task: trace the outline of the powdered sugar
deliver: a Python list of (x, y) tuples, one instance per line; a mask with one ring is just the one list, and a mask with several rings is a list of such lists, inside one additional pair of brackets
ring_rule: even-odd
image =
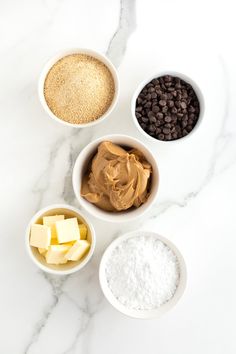
[(169, 300), (174, 294), (178, 285), (179, 279), (179, 265), (177, 257), (172, 250), (154, 235), (146, 236), (135, 236), (125, 240), (114, 249), (106, 264), (105, 270), (108, 286), (118, 301), (130, 309), (149, 310), (157, 308)]

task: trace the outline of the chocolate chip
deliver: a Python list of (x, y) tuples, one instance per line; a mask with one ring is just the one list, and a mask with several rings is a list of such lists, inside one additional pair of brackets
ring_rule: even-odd
[(177, 99), (177, 101), (175, 101), (175, 106), (176, 108), (180, 108), (180, 103)]
[(159, 112), (160, 113), (156, 113), (158, 114), (156, 115), (158, 119), (163, 119), (164, 116), (163, 113)]
[(176, 114), (178, 111), (176, 107), (173, 107), (171, 110), (172, 113)]
[(172, 140), (172, 135), (171, 134), (167, 134), (166, 136), (165, 134), (165, 140), (169, 141)]
[(156, 113), (159, 112), (160, 108), (156, 105), (155, 104), (152, 108), (152, 112)]
[(160, 97), (162, 93), (162, 91), (160, 89), (160, 88), (156, 90), (156, 94)]
[(191, 126), (194, 124), (193, 119), (188, 119), (188, 124)]
[(170, 123), (172, 120), (173, 119), (169, 116), (167, 116), (164, 118), (165, 122)]
[(157, 120), (155, 116), (154, 116), (149, 119), (150, 123), (156, 123)]
[(165, 102), (168, 98), (167, 94), (162, 94), (161, 96), (161, 100), (165, 100)]
[(155, 91), (154, 87), (150, 87), (148, 90), (149, 93), (151, 93)]
[(168, 123), (163, 126), (166, 128), (172, 128), (172, 124)]
[(159, 103), (160, 106), (162, 107), (166, 106), (166, 101), (164, 100), (160, 100)]
[(173, 106), (174, 108), (174, 101), (173, 100), (169, 100), (167, 103), (168, 107), (172, 108)]
[(194, 120), (195, 118), (195, 113), (194, 115), (193, 113), (189, 115), (189, 118)]
[(176, 139), (177, 139), (178, 135), (175, 131), (172, 135), (173, 140)]
[(148, 130), (151, 132), (153, 132), (157, 129), (156, 128), (154, 124), (152, 124), (148, 126)]
[(154, 92), (151, 94), (152, 98), (153, 99), (157, 98), (157, 94)]
[(187, 121), (182, 121), (182, 123), (181, 124), (183, 128), (187, 127), (188, 124)]
[(146, 108), (150, 108), (152, 104), (149, 100), (144, 106)]
[(155, 114), (151, 111), (149, 111), (147, 115), (149, 117), (147, 118), (155, 117)]
[(194, 113), (195, 112), (195, 108), (194, 107), (190, 105), (188, 109), (189, 112)]
[(186, 129), (189, 133), (190, 132), (192, 131), (192, 126), (191, 125), (187, 125)]
[(164, 77), (164, 81), (167, 82), (171, 82), (172, 80), (172, 76), (169, 75), (165, 75)]
[(165, 105), (162, 109), (163, 114), (164, 113), (167, 113), (168, 111), (168, 107), (166, 106)]
[(164, 140), (165, 136), (165, 135), (161, 133), (159, 134), (158, 135), (158, 139), (160, 140)]
[(164, 134), (169, 134), (170, 133), (170, 129), (168, 128), (164, 128), (163, 131)]
[(158, 85), (159, 83), (158, 79), (154, 79), (150, 82), (154, 85)]

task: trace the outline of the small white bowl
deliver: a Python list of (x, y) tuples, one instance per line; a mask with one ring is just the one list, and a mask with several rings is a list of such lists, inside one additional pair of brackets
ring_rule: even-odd
[[(45, 111), (51, 118), (60, 123), (66, 126), (78, 128), (89, 127), (93, 126), (99, 123), (109, 116), (115, 107), (117, 103), (119, 94), (120, 87), (118, 75), (116, 69), (109, 59), (104, 55), (96, 51), (90, 49), (80, 48), (71, 49), (65, 50), (59, 53), (49, 60), (44, 66), (39, 77), (38, 88), (39, 99)], [(44, 92), (44, 85), (46, 77), (48, 73), (51, 68), (57, 61), (66, 56), (73, 54), (86, 54), (91, 56), (99, 60), (107, 66), (111, 73), (113, 77), (115, 85), (115, 91), (113, 99), (111, 104), (107, 111), (100, 117), (92, 122), (80, 124), (73, 124), (65, 121), (59, 118), (50, 110), (45, 99)]]
[[(130, 317), (141, 319), (148, 319), (157, 318), (161, 316), (175, 306), (179, 300), (182, 296), (186, 287), (187, 274), (185, 262), (180, 252), (177, 248), (172, 242), (156, 233), (145, 231), (134, 231), (119, 237), (110, 244), (105, 251), (103, 255), (100, 263), (99, 274), (100, 285), (104, 294), (106, 298), (110, 303), (113, 307), (122, 313)], [(171, 249), (178, 259), (180, 272), (180, 276), (179, 283), (175, 292), (172, 298), (164, 304), (157, 308), (152, 310), (140, 310), (130, 309), (126, 307), (120, 302), (119, 302), (110, 289), (107, 282), (105, 271), (107, 262), (115, 248), (124, 241), (130, 238), (141, 236), (154, 236), (165, 244)]]
[[(151, 141), (153, 141), (166, 144), (183, 142), (193, 135), (199, 128), (202, 122), (203, 116), (204, 116), (205, 106), (204, 98), (202, 92), (196, 82), (184, 74), (174, 71), (163, 71), (157, 73), (146, 79), (139, 84), (132, 97), (131, 102), (131, 112), (133, 119), (135, 125), (141, 134)], [(191, 85), (196, 94), (199, 101), (200, 107), (200, 111), (198, 120), (192, 131), (185, 136), (181, 138), (174, 140), (166, 141), (157, 139), (151, 136), (143, 130), (138, 121), (135, 114), (136, 102), (138, 96), (144, 87), (151, 81), (156, 78), (158, 78), (165, 75), (169, 75), (178, 77), (186, 82)]]
[[(81, 269), (88, 263), (92, 256), (94, 252), (96, 241), (95, 232), (93, 227), (88, 218), (83, 215), (81, 211), (69, 205), (63, 204), (55, 204), (46, 207), (40, 210), (33, 216), (28, 225), (26, 230), (25, 241), (26, 249), (28, 254), (30, 258), (37, 267), (46, 272), (57, 275), (66, 275), (71, 274)], [(42, 222), (42, 217), (44, 216), (57, 215), (62, 214), (71, 217), (77, 217), (79, 221), (87, 226), (88, 230), (88, 235), (87, 237), (91, 244), (90, 250), (89, 251), (82, 260), (76, 261), (72, 261), (65, 264), (55, 265), (51, 264), (47, 264), (45, 259), (43, 255), (38, 252), (37, 248), (30, 246), (29, 242), (31, 225), (35, 223)]]
[[(157, 163), (155, 158), (149, 149), (142, 143), (138, 140), (130, 136), (118, 134), (108, 135), (101, 137), (90, 143), (82, 150), (78, 156), (74, 166), (72, 179), (74, 192), (79, 203), (84, 209), (94, 216), (106, 221), (113, 222), (124, 222), (132, 220), (139, 217), (149, 210), (149, 209), (154, 202), (156, 198), (159, 185), (159, 175)], [(95, 154), (96, 154), (98, 146), (102, 141), (110, 141), (121, 146), (132, 148), (136, 148), (143, 153), (147, 160), (152, 166), (152, 172), (151, 192), (147, 201), (138, 208), (132, 208), (125, 211), (113, 212), (104, 211), (88, 201), (81, 196), (81, 186), (83, 177), (87, 170), (88, 165)]]

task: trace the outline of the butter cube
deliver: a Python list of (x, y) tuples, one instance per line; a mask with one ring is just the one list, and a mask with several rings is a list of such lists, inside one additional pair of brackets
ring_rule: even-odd
[(65, 254), (68, 252), (71, 247), (72, 246), (64, 244), (62, 245), (53, 245), (49, 246), (49, 248), (46, 254), (46, 262), (49, 264), (63, 264), (67, 262), (67, 259), (65, 258)]
[(47, 251), (47, 249), (43, 248), (38, 248), (39, 253), (43, 255), (45, 255)]
[(31, 227), (30, 241), (30, 245), (36, 247), (41, 248), (48, 249), (51, 239), (51, 231), (50, 227), (44, 225), (38, 224), (33, 224)]
[(65, 257), (67, 260), (76, 261), (80, 259), (86, 254), (90, 247), (90, 243), (86, 240), (78, 240), (69, 250), (66, 254)]
[(56, 215), (54, 216), (47, 216), (43, 217), (43, 225), (49, 226), (51, 229), (51, 235), (52, 239), (56, 239), (57, 237), (55, 225), (55, 223), (58, 221), (66, 219), (64, 215)]
[(87, 237), (87, 226), (84, 224), (79, 224), (80, 236), (80, 238), (81, 240), (85, 240)]
[(80, 232), (77, 219), (75, 216), (75, 218), (71, 218), (59, 221), (58, 220), (55, 224), (57, 235), (58, 242), (59, 244), (68, 242), (81, 239), (80, 238)]
[(51, 243), (49, 244), (54, 245), (58, 245), (59, 244), (57, 238), (51, 238)]

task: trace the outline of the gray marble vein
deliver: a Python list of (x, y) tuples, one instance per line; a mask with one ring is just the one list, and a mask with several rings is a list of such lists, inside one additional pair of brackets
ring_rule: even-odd
[[(195, 198), (200, 194), (205, 187), (209, 185), (212, 180), (217, 174), (216, 169), (219, 159), (224, 152), (228, 144), (234, 141), (234, 135), (228, 133), (227, 128), (227, 123), (231, 113), (229, 108), (230, 106), (230, 81), (228, 73), (226, 67), (224, 59), (221, 55), (218, 58), (220, 66), (224, 80), (224, 87), (222, 87), (223, 94), (222, 97), (224, 97), (224, 107), (219, 133), (214, 142), (212, 153), (207, 171), (205, 177), (199, 187), (195, 191), (191, 191), (186, 193), (181, 200), (177, 201), (172, 200), (166, 201), (160, 204), (157, 203), (152, 209), (149, 214), (149, 219), (154, 219), (167, 211), (172, 207), (177, 206), (181, 208), (185, 207)], [(235, 152), (235, 156), (227, 166), (219, 172), (223, 172), (234, 164), (236, 163), (236, 150)]]
[(47, 307), (43, 315), (35, 326), (34, 329), (33, 333), (24, 351), (24, 354), (29, 354), (31, 349), (32, 345), (36, 343), (42, 331), (46, 325), (49, 318), (53, 311), (57, 305), (60, 297), (62, 294), (62, 287), (66, 280), (67, 280), (68, 276), (62, 276), (58, 277), (51, 275), (48, 274), (44, 272), (40, 272), (46, 281), (50, 284), (52, 291), (52, 298), (51, 302)]
[[(72, 168), (78, 154), (85, 142), (81, 137), (82, 130), (72, 129), (68, 137), (63, 136), (59, 137), (51, 147), (50, 156), (44, 171), (38, 179), (33, 189), (33, 193), (37, 194), (38, 200), (35, 207), (37, 211), (42, 206), (44, 198), (49, 186), (52, 177), (53, 169), (58, 158), (58, 150), (65, 144), (69, 143), (69, 150), (68, 159), (69, 163), (64, 175), (64, 185), (61, 197), (67, 203), (72, 203), (75, 199), (72, 187)], [(61, 354), (69, 354), (73, 352), (81, 336), (88, 328), (91, 320), (96, 313), (103, 300), (103, 295), (99, 300), (94, 309), (90, 306), (88, 298), (85, 298), (85, 307), (79, 306), (68, 294), (63, 292), (62, 287), (69, 276), (62, 277), (58, 277), (41, 272), (44, 279), (50, 284), (52, 291), (52, 299), (50, 303), (47, 307), (44, 313), (35, 326), (34, 331), (24, 352), (25, 354), (29, 354), (32, 346), (37, 342), (43, 329), (47, 324), (48, 319), (56, 307), (63, 293), (69, 302), (71, 300), (78, 310), (78, 315), (81, 319), (80, 325), (76, 332), (74, 339), (69, 348)], [(109, 43), (107, 54), (115, 66), (119, 66), (124, 56), (129, 37), (135, 29), (136, 25), (135, 14), (135, 0), (121, 0), (120, 9), (119, 25), (115, 33), (112, 37)], [(91, 135), (86, 135), (88, 141), (92, 140), (93, 136), (93, 129), (85, 132)], [(84, 348), (84, 351), (87, 352), (88, 348)]]
[[(70, 204), (74, 201), (75, 197), (72, 185), (72, 177), (73, 167), (77, 157), (84, 144), (83, 140), (81, 138), (82, 133), (83, 135), (83, 130), (79, 129), (74, 129), (74, 132), (70, 135), (69, 139), (69, 143), (70, 149), (68, 158), (69, 164), (66, 172), (65, 173), (64, 182), (64, 186), (62, 196), (63, 200), (67, 203)], [(90, 129), (86, 131), (86, 137), (88, 142), (92, 141), (93, 135), (93, 129)]]
[[(72, 302), (74, 302), (73, 303), (77, 309), (81, 317), (81, 321), (80, 326), (77, 330), (75, 334), (73, 342), (70, 345), (62, 354), (72, 354), (78, 343), (82, 335), (86, 333), (89, 327), (91, 321), (94, 316), (97, 312), (99, 307), (101, 304), (103, 300), (103, 296), (101, 297), (96, 305), (96, 307), (92, 309), (88, 300), (88, 297), (85, 298), (85, 306), (83, 307), (79, 306), (68, 294), (65, 294), (68, 300)], [(88, 348), (83, 348), (83, 353), (87, 353), (88, 352)]]
[(54, 167), (55, 161), (58, 155), (58, 151), (60, 147), (64, 144), (65, 140), (65, 138), (60, 136), (52, 146), (50, 152), (49, 158), (46, 166), (45, 169), (39, 177), (34, 186), (32, 190), (32, 192), (38, 196), (38, 200), (36, 205), (35, 207), (36, 211), (40, 209), (41, 206), (42, 208), (42, 204), (44, 197), (44, 196), (48, 189), (50, 182), (51, 175)]
[[(68, 159), (69, 163), (68, 169), (65, 172), (63, 193), (62, 194), (63, 200), (68, 203), (71, 203), (74, 199), (74, 195), (72, 185), (72, 168), (79, 151), (81, 150), (83, 141), (81, 141), (80, 137), (82, 130), (78, 129), (72, 129), (71, 134), (67, 137), (59, 137), (56, 141), (51, 148), (50, 155), (48, 162), (46, 166), (45, 170), (39, 178), (34, 187), (33, 192), (38, 194), (38, 201), (36, 207), (36, 211), (42, 207), (42, 202), (50, 184), (51, 176), (52, 172), (55, 162), (58, 157), (58, 151), (61, 146), (67, 142), (68, 142), (70, 147)], [(29, 353), (31, 346), (37, 341), (39, 337), (41, 332), (45, 326), (49, 317), (57, 305), (60, 297), (63, 293), (61, 289), (68, 276), (60, 277), (55, 276), (47, 274), (48, 273), (40, 272), (46, 281), (50, 284), (52, 291), (52, 296), (53, 296), (51, 304), (47, 308), (41, 319), (40, 319), (36, 325), (32, 336), (25, 350), (25, 354)], [(92, 130), (90, 133), (89, 140), (92, 139)]]
[(120, 0), (120, 14), (118, 27), (116, 31), (110, 41), (106, 54), (116, 67), (120, 65), (126, 50), (128, 40), (130, 36), (134, 31), (136, 27), (136, 19), (135, 0)]

